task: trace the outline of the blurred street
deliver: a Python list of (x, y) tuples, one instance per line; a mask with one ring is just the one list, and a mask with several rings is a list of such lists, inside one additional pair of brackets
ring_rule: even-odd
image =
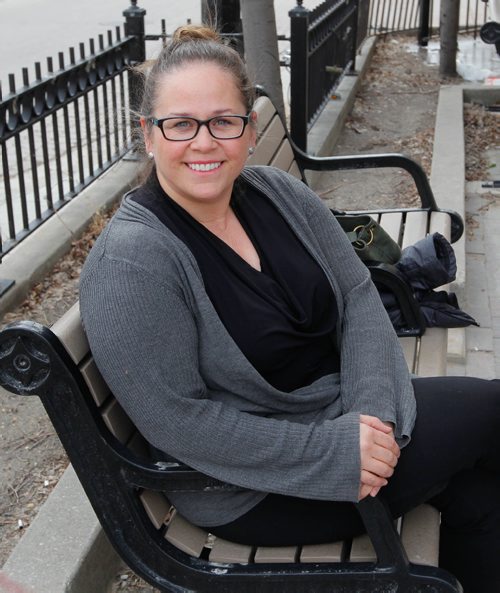
[[(21, 85), (21, 67), (29, 67), (30, 79), (34, 79), (33, 67), (34, 61), (41, 61), (43, 73), (46, 66), (46, 56), (52, 56), (56, 61), (58, 52), (63, 51), (67, 60), (69, 47), (75, 47), (78, 56), (78, 43), (84, 42), (88, 49), (88, 38), (96, 38), (100, 34), (106, 35), (107, 30), (113, 30), (124, 22), (123, 11), (131, 4), (126, 0), (0, 0), (0, 49), (2, 57), (0, 64), (0, 79), (4, 96), (8, 91), (8, 73), (14, 73), (16, 77), (16, 84)], [(190, 18), (194, 24), (201, 20), (201, 0), (139, 0), (137, 5), (146, 10), (145, 25), (147, 34), (160, 33), (160, 22), (163, 17), (166, 21), (167, 32), (171, 32)], [(288, 11), (296, 5), (295, 0), (274, 0), (278, 33), (288, 33), (289, 27)], [(309, 0), (305, 3), (309, 9), (314, 8), (321, 1)]]

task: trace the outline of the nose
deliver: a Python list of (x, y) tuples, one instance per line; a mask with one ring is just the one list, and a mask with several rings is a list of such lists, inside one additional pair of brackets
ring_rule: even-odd
[(196, 148), (200, 150), (207, 150), (212, 148), (215, 142), (215, 138), (210, 134), (207, 123), (201, 124), (197, 134), (192, 141), (192, 145)]

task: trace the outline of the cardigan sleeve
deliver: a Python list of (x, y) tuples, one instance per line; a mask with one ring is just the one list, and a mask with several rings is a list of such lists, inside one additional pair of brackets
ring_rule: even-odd
[(355, 412), (372, 415), (395, 424), (395, 435), (402, 447), (409, 441), (416, 415), (416, 407), (411, 379), (401, 346), (366, 266), (361, 262), (342, 229), (331, 212), (317, 195), (303, 183), (291, 176), (273, 168), (255, 168), (247, 174), (255, 180), (260, 176), (270, 195), (289, 217), (289, 222), (322, 265), (334, 289), (339, 306), (340, 326), (339, 345), (341, 356), (341, 393), (344, 413)]
[(341, 313), (341, 391), (344, 413), (355, 411), (376, 416), (384, 421), (392, 421), (395, 425), (395, 434), (401, 446), (408, 442), (415, 419), (416, 408), (410, 375), (401, 346), (367, 268), (358, 257), (340, 226), (328, 208), (315, 195), (307, 202), (308, 220), (333, 281), (341, 295), (343, 306)]
[(360, 473), (359, 450), (359, 415), (355, 412), (317, 423), (304, 424), (290, 420), (281, 420), (242, 411), (231, 405), (211, 399), (207, 378), (200, 373), (198, 319), (192, 303), (177, 289), (163, 285), (157, 278), (127, 262), (101, 257), (95, 258), (84, 274), (81, 287), (81, 314), (96, 363), (112, 391), (140, 431), (152, 445), (201, 472), (244, 488), (314, 499), (357, 501)]

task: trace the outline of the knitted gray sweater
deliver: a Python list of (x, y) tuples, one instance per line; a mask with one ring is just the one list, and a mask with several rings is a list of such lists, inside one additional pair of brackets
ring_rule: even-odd
[(97, 365), (118, 400), (150, 443), (199, 471), (241, 487), (236, 492), (171, 494), (170, 499), (180, 512), (194, 523), (207, 527), (232, 521), (258, 503), (269, 492), (314, 499), (357, 501), (360, 474), (359, 413), (369, 414), (394, 423), (396, 436), (401, 446), (407, 443), (415, 420), (415, 404), (409, 375), (402, 350), (365, 266), (361, 263), (334, 217), (308, 186), (279, 170), (267, 167), (248, 167), (241, 173), (247, 182), (259, 188), (272, 200), (302, 242), (323, 269), (334, 290), (340, 312), (337, 335), (341, 356), (341, 371), (287, 394), (269, 386), (241, 353), (220, 320), (206, 294), (198, 266), (190, 250), (149, 211), (127, 197), (91, 251), (81, 277), (81, 315)]

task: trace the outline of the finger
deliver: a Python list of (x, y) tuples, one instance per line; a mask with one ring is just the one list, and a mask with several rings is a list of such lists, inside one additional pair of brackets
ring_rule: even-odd
[(366, 451), (372, 458), (377, 460), (388, 465), (393, 468), (396, 466), (399, 460), (399, 455), (392, 449), (388, 449), (384, 447), (374, 444), (370, 449)]
[(374, 443), (379, 446), (389, 451), (399, 459), (400, 453), (400, 448), (395, 440), (392, 436), (376, 431), (373, 435)]
[(370, 496), (373, 489), (371, 486), (362, 483), (359, 489), (358, 500), (362, 500), (368, 496), (369, 494)]
[(372, 427), (386, 434), (390, 434), (393, 430), (391, 426), (385, 424), (378, 418), (373, 416), (360, 414), (360, 422), (364, 424)]
[(387, 485), (388, 481), (384, 478), (369, 471), (362, 468), (361, 473), (361, 483), (368, 486), (373, 487), (381, 487)]
[(378, 494), (381, 488), (382, 487), (375, 487), (371, 489), (369, 495), (372, 497), (376, 497)]
[(399, 459), (400, 451), (396, 442), (390, 437), (381, 433), (375, 429), (366, 425), (360, 424), (360, 451), (362, 463), (370, 458), (374, 458), (386, 463), (394, 467)]
[(388, 478), (392, 476), (394, 472), (394, 468), (389, 465), (378, 460), (373, 458), (366, 461), (362, 465), (362, 469), (365, 470), (382, 478)]

